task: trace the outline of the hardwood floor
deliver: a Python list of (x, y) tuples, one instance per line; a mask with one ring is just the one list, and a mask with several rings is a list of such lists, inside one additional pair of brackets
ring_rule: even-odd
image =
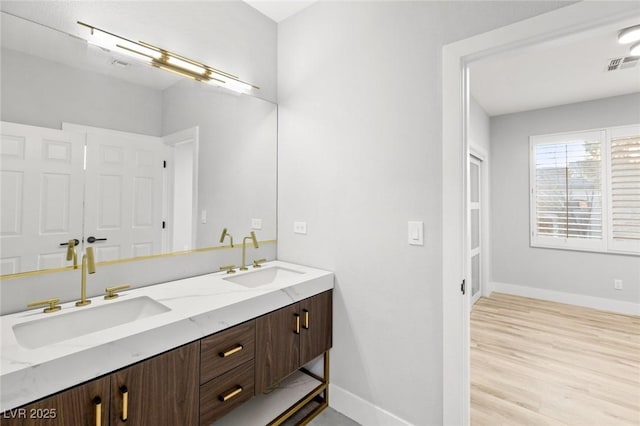
[(502, 294), (495, 293), (489, 298), (482, 298), (474, 305), (471, 315), (471, 422), (473, 426), (524, 425), (554, 425), (595, 426), (640, 425), (640, 317), (627, 316), (562, 304)]

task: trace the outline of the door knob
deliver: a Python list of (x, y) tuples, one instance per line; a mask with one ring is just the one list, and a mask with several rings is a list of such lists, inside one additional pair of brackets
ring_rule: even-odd
[(93, 243), (97, 241), (107, 241), (107, 238), (97, 238), (93, 236), (91, 236), (87, 238), (87, 242), (89, 243)]
[[(76, 248), (79, 244), (81, 242), (77, 239), (72, 240), (74, 241)], [(68, 241), (67, 241), (63, 243), (58, 244), (60, 245), (58, 246), (66, 246), (68, 245)]]

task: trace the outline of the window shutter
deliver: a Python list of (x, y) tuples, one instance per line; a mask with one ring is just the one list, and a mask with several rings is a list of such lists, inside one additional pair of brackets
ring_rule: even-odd
[(610, 155), (611, 159), (612, 235), (613, 241), (640, 241), (640, 136), (617, 138), (611, 140), (611, 150)]
[(602, 239), (602, 223), (601, 140), (580, 139), (553, 143), (535, 144), (535, 186), (536, 228), (538, 236), (568, 239)]

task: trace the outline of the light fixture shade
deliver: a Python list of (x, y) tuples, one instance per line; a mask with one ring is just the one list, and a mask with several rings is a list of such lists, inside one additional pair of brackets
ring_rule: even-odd
[(618, 40), (620, 44), (627, 44), (635, 42), (640, 40), (640, 25), (636, 25), (624, 29), (620, 31), (618, 36)]
[(630, 47), (630, 55), (633, 56), (640, 56), (640, 42), (637, 42)]

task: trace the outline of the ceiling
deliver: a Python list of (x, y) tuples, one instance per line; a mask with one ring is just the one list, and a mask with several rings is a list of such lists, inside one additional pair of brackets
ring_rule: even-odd
[(278, 23), (302, 10), (318, 0), (287, 0), (283, 1), (261, 0), (244, 0), (245, 2), (276, 22)]
[(619, 30), (634, 25), (640, 24), (640, 15), (601, 27), (496, 55), (470, 64), (470, 89), (472, 95), (488, 115), (492, 116), (578, 102), (631, 93), (640, 92), (640, 61), (635, 67), (608, 72), (607, 67), (612, 58), (629, 56), (629, 45), (621, 45), (616, 41)]

